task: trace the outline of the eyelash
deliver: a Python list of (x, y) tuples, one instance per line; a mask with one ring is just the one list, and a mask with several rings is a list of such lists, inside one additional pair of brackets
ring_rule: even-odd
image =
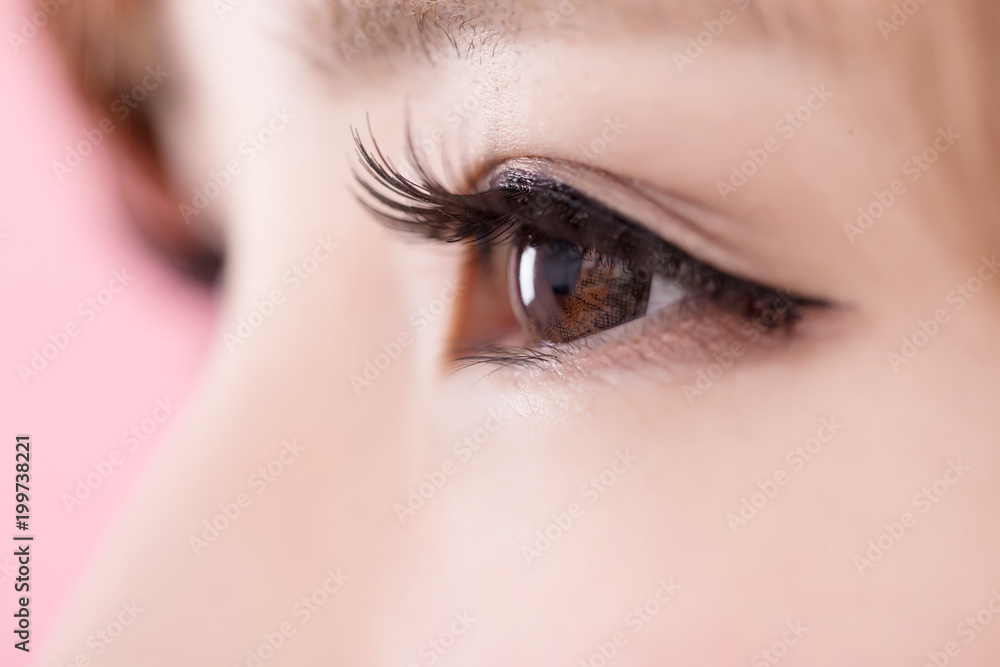
[[(362, 170), (353, 175), (366, 196), (359, 196), (360, 203), (387, 227), (437, 242), (458, 243), (479, 249), (482, 258), (520, 235), (542, 240), (565, 239), (583, 248), (597, 258), (616, 258), (632, 269), (643, 265), (634, 261), (637, 254), (647, 254), (646, 268), (654, 266), (662, 275), (675, 282), (700, 301), (723, 308), (749, 322), (766, 312), (781, 313), (773, 323), (765, 324), (767, 332), (791, 330), (806, 308), (830, 305), (822, 300), (803, 297), (731, 276), (695, 258), (650, 231), (563, 184), (520, 169), (505, 169), (486, 190), (463, 193), (452, 192), (433, 176), (419, 160), (411, 142), (408, 146), (408, 161), (416, 180), (404, 176), (383, 154), (371, 133), (372, 151), (368, 150), (357, 129), (351, 128)], [(532, 365), (558, 360), (560, 353), (578, 348), (581, 340), (569, 343), (547, 344), (544, 349), (493, 347), (456, 360), (463, 364)], [(558, 209), (560, 213), (551, 224), (544, 228), (541, 212)], [(553, 203), (537, 208), (541, 197), (548, 197)]]

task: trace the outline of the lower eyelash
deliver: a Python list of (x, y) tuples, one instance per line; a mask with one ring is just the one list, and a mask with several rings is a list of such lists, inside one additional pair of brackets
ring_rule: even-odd
[[(703, 357), (709, 361), (713, 351), (726, 349), (733, 341), (748, 339), (748, 333), (740, 330), (749, 322), (761, 336), (753, 345), (765, 348), (790, 336), (795, 323), (801, 319), (802, 312), (792, 312), (791, 306), (783, 318), (776, 317), (769, 323), (765, 314), (778, 313), (772, 308), (760, 311), (758, 315), (746, 317), (712, 309), (712, 304), (686, 299), (680, 303), (569, 343), (545, 344), (535, 348), (524, 346), (489, 346), (456, 353), (453, 359), (457, 371), (483, 364), (495, 366), (497, 370), (504, 368), (542, 369), (555, 366), (571, 357), (576, 363), (586, 353), (592, 366), (595, 358), (606, 362), (613, 356), (617, 364), (626, 356), (636, 356), (668, 365), (680, 358), (691, 360)], [(620, 353), (612, 356), (606, 353), (609, 347), (617, 347)], [(677, 335), (680, 328), (685, 329), (685, 335)]]
[(496, 365), (496, 370), (509, 367), (521, 367), (525, 368), (540, 367), (558, 362), (563, 355), (558, 350), (545, 348), (539, 349), (533, 349), (529, 347), (493, 346), (481, 348), (474, 353), (462, 354), (453, 360), (456, 365), (455, 372), (482, 364)]
[(690, 375), (691, 369), (716, 360), (715, 353), (725, 353), (736, 342), (742, 342), (745, 350), (741, 358), (744, 362), (753, 360), (758, 354), (776, 350), (793, 341), (791, 325), (770, 328), (755, 341), (740, 329), (747, 324), (742, 318), (726, 313), (707, 314), (705, 304), (689, 303), (676, 308), (668, 308), (570, 343), (547, 344), (539, 348), (521, 347), (489, 347), (455, 355), (453, 372), (481, 366), (490, 367), (485, 376), (506, 369), (521, 370), (542, 375), (520, 376), (540, 379), (554, 375), (571, 384), (578, 380), (606, 380), (615, 384), (622, 371), (648, 372), (657, 368), (673, 380)]

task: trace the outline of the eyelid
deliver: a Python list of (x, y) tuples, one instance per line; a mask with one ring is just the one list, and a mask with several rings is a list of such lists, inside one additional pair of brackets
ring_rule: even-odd
[[(517, 231), (517, 220), (510, 217), (516, 203), (509, 200), (517, 194), (495, 186), (506, 178), (514, 182), (520, 179), (537, 187), (547, 188), (557, 197), (562, 190), (565, 196), (592, 208), (602, 210), (602, 215), (635, 236), (644, 236), (665, 248), (667, 254), (690, 261), (726, 279), (743, 283), (749, 288), (776, 291), (780, 288), (765, 285), (728, 267), (723, 271), (710, 259), (687, 250), (611, 207), (548, 174), (556, 174), (570, 181), (589, 175), (593, 182), (616, 184), (627, 190), (634, 188), (635, 184), (609, 174), (564, 161), (532, 157), (509, 159), (486, 170), (485, 189), (468, 193), (453, 192), (432, 175), (417, 157), (411, 141), (409, 161), (417, 180), (406, 177), (385, 157), (372, 136), (373, 152), (369, 152), (356, 129), (351, 128), (363, 171), (384, 189), (383, 193), (355, 170), (355, 179), (376, 205), (359, 195), (359, 202), (390, 227), (438, 241), (492, 245)], [(823, 299), (795, 297), (806, 305), (829, 305)], [(524, 170), (524, 166), (533, 166), (539, 172)], [(585, 233), (595, 235), (597, 230), (587, 229)]]
[[(720, 251), (724, 247), (702, 231), (711, 224), (696, 224), (690, 220), (698, 212), (694, 204), (672, 194), (658, 191), (634, 180), (622, 178), (602, 170), (564, 160), (528, 156), (481, 164), (474, 174), (468, 174), (460, 181), (469, 184), (464, 193), (453, 191), (432, 175), (419, 158), (412, 140), (412, 134), (408, 134), (408, 165), (415, 173), (416, 180), (408, 179), (382, 154), (369, 124), (368, 131), (373, 149), (369, 152), (356, 127), (351, 130), (364, 174), (354, 172), (356, 181), (369, 197), (394, 213), (376, 207), (362, 196), (358, 197), (362, 204), (385, 224), (397, 230), (413, 232), (412, 215), (424, 216), (420, 235), (430, 239), (463, 242), (470, 239), (446, 237), (449, 220), (460, 215), (461, 209), (482, 202), (498, 174), (515, 170), (562, 184), (632, 221), (640, 221), (639, 226), (661, 239), (670, 238), (675, 246), (685, 249), (711, 266), (725, 266), (730, 274), (753, 280), (752, 267), (736, 253)], [(370, 184), (365, 174), (394, 196), (408, 202), (410, 206), (403, 206), (399, 200), (388, 197)], [(502, 236), (511, 230), (497, 228), (494, 236), (472, 239), (484, 242)], [(710, 222), (711, 215), (699, 215), (699, 222)], [(654, 231), (657, 226), (668, 227), (669, 234)], [(426, 215), (437, 210), (437, 219)], [(647, 221), (656, 221), (660, 225), (642, 224)]]
[[(671, 277), (716, 312), (710, 323), (696, 317), (678, 320), (689, 338), (677, 337), (678, 331), (660, 331), (655, 339), (673, 341), (670, 346), (658, 345), (658, 350), (687, 348), (692, 360), (722, 335), (730, 335), (754, 315), (770, 309), (787, 315), (770, 329), (780, 327), (788, 333), (804, 307), (824, 307), (830, 305), (824, 301), (795, 295), (724, 271), (653, 232), (649, 225), (638, 223), (601, 201), (549, 175), (554, 171), (588, 173), (586, 167), (538, 158), (511, 159), (484, 171), (483, 188), (466, 193), (454, 193), (429, 174), (419, 160), (411, 160), (417, 181), (403, 175), (383, 156), (375, 143), (373, 154), (367, 150), (356, 131), (354, 135), (364, 174), (354, 173), (360, 186), (377, 204), (358, 196), (362, 203), (389, 226), (433, 240), (478, 245), (484, 252), (504, 242), (508, 236), (541, 224), (519, 215), (528, 199), (546, 191), (577, 215), (580, 211), (598, 215), (599, 224), (572, 224), (574, 220), (554, 220), (559, 228), (550, 231), (554, 237), (565, 237), (567, 229), (582, 236), (570, 241), (602, 250), (601, 243), (613, 242), (620, 237), (603, 233), (610, 225), (620, 234), (647, 240), (647, 245), (658, 248), (677, 271)], [(578, 341), (548, 345), (542, 348), (487, 349), (481, 354), (464, 357), (464, 361), (523, 365), (556, 361), (568, 352), (602, 359), (602, 354), (593, 355), (587, 338)], [(617, 184), (626, 192), (633, 184), (608, 174), (592, 174), (595, 185)], [(634, 330), (634, 323), (625, 323), (614, 335)], [(528, 165), (553, 167), (539, 173), (523, 167)], [(643, 348), (651, 341), (625, 337)], [(779, 299), (793, 307), (777, 311), (776, 305)], [(692, 308), (682, 308), (672, 315), (692, 314)], [(366, 180), (365, 174), (383, 188), (384, 192)], [(606, 330), (588, 338), (605, 339)], [(648, 314), (633, 322), (653, 319)]]
[(766, 282), (760, 275), (760, 268), (737, 247), (730, 242), (731, 235), (725, 232), (733, 225), (724, 215), (678, 194), (590, 166), (565, 160), (540, 157), (523, 157), (508, 159), (489, 166), (484, 183), (488, 183), (504, 170), (521, 169), (563, 184), (616, 212), (622, 217), (633, 221), (659, 238), (666, 239), (689, 254), (714, 267), (723, 267), (726, 273), (749, 281)]

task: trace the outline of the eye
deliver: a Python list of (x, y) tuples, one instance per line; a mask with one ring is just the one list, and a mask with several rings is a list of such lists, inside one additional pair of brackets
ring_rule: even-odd
[(567, 343), (615, 327), (681, 300), (685, 294), (684, 290), (651, 270), (639, 270), (626, 258), (603, 256), (593, 249), (587, 250), (566, 240), (536, 240), (523, 233), (511, 249), (508, 274), (511, 305), (519, 323), (530, 339), (545, 343)]
[[(466, 338), (480, 347), (464, 359), (490, 360), (491, 341), (498, 360), (506, 363), (539, 359), (539, 346), (550, 350), (620, 326), (667, 307), (706, 319), (726, 314), (755, 322), (759, 331), (788, 330), (806, 308), (827, 306), (826, 302), (802, 297), (727, 274), (690, 255), (645, 227), (564, 183), (517, 166), (495, 168), (483, 186), (466, 193), (449, 191), (413, 159), (415, 179), (402, 175), (376, 148), (369, 153), (355, 130), (354, 136), (365, 175), (356, 175), (365, 195), (360, 200), (385, 224), (436, 241), (469, 245), (477, 279), (474, 322), (458, 329), (477, 330)], [(513, 319), (521, 329), (524, 355), (512, 353), (505, 327)], [(507, 319), (497, 311), (512, 313)]]

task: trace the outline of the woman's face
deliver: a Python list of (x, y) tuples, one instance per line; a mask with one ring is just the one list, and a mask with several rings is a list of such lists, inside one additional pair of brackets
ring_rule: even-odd
[[(998, 441), (1000, 245), (973, 64), (982, 66), (961, 10), (946, 3), (728, 1), (423, 2), (419, 11), (342, 10), (324, 19), (326, 2), (220, 2), (167, 2), (163, 19), (170, 92), (157, 112), (182, 216), (195, 235), (224, 237), (227, 265), (214, 355), (180, 428), (106, 551), (50, 655), (61, 666), (84, 652), (99, 664), (455, 666), (993, 665), (1000, 650), (1000, 502)], [(145, 610), (98, 658), (86, 638), (125, 600)], [(418, 183), (409, 195), (391, 191), (360, 162), (353, 127), (366, 153)], [(362, 202), (406, 221), (389, 231)], [(412, 154), (445, 191), (419, 181)], [(645, 275), (625, 253), (657, 260)]]

